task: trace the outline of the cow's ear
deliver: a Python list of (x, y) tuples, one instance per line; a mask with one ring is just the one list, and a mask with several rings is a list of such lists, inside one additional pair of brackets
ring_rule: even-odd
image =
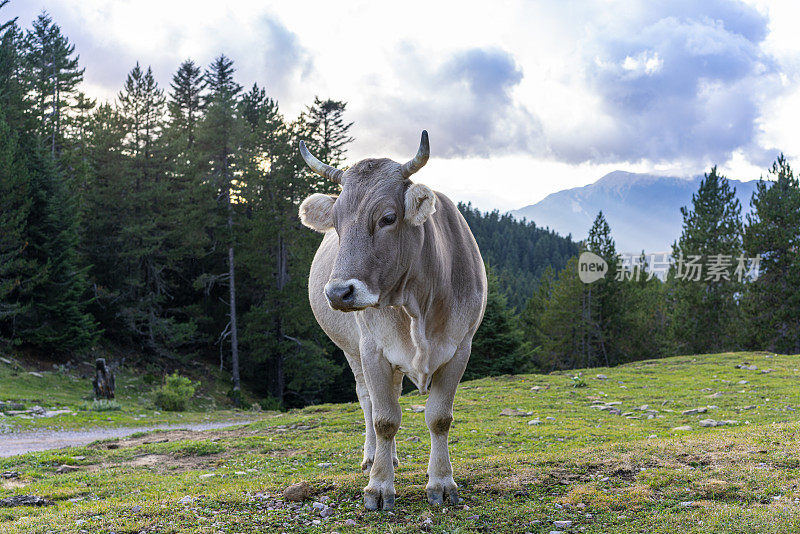
[(405, 220), (410, 224), (416, 226), (422, 225), (427, 219), (431, 215), (436, 211), (436, 197), (434, 192), (424, 184), (413, 184), (406, 190), (405, 197)]
[(333, 227), (333, 206), (337, 197), (333, 195), (315, 193), (304, 200), (301, 204), (299, 210), (299, 214), (302, 224), (316, 231), (324, 233)]

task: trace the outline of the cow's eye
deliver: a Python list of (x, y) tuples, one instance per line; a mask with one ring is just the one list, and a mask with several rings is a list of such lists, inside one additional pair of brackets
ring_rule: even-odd
[(379, 227), (383, 228), (392, 224), (396, 221), (396, 216), (393, 212), (382, 217), (379, 221)]

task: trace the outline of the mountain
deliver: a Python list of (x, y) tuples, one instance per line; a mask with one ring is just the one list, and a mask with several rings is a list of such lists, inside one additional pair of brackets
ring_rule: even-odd
[[(538, 227), (547, 227), (564, 235), (571, 234), (576, 241), (585, 239), (598, 212), (602, 210), (609, 223), (619, 253), (654, 253), (671, 251), (671, 245), (680, 235), (682, 227), (681, 206), (690, 206), (692, 196), (698, 189), (702, 177), (683, 178), (614, 171), (604, 176), (595, 183), (582, 187), (563, 190), (549, 195), (539, 202), (511, 212), (516, 218), (535, 222)], [(743, 215), (749, 211), (749, 202), (758, 180), (744, 182), (729, 180), (742, 206)]]

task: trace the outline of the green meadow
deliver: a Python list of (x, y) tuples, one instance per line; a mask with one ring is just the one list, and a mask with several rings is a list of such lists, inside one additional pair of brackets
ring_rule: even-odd
[[(314, 406), (286, 413), (259, 413), (251, 424), (203, 432), (179, 431), (140, 433), (127, 438), (98, 442), (82, 447), (0, 458), (0, 472), (16, 476), (1, 479), (0, 499), (16, 495), (36, 495), (52, 501), (53, 505), (0, 508), (0, 531), (12, 533), (81, 532), (99, 533), (246, 532), (466, 532), (707, 533), (795, 532), (800, 530), (800, 413), (800, 357), (762, 353), (729, 353), (666, 358), (580, 372), (486, 378), (462, 384), (456, 396), (455, 421), (450, 434), (451, 455), (463, 503), (439, 508), (428, 506), (424, 493), (429, 440), (420, 406), (426, 398), (412, 393), (401, 398), (404, 419), (396, 440), (400, 463), (396, 475), (397, 502), (395, 512), (366, 512), (360, 498), (368, 477), (359, 471), (364, 424), (358, 403)], [(281, 494), (288, 485), (305, 481), (311, 486), (308, 501), (286, 503)], [(140, 411), (125, 406), (135, 400), (120, 398), (124, 414)], [(209, 413), (194, 409), (183, 418), (200, 418)], [(69, 390), (57, 388), (63, 403), (69, 404)], [(96, 423), (129, 424), (121, 415), (117, 420)], [(62, 416), (51, 425), (69, 426)]]

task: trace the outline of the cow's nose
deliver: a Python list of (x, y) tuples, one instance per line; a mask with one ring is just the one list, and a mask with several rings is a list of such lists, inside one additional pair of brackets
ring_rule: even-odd
[(355, 289), (354, 284), (347, 281), (342, 281), (332, 280), (325, 286), (325, 294), (331, 306), (335, 309), (345, 309), (351, 307), (352, 304), (355, 298)]

